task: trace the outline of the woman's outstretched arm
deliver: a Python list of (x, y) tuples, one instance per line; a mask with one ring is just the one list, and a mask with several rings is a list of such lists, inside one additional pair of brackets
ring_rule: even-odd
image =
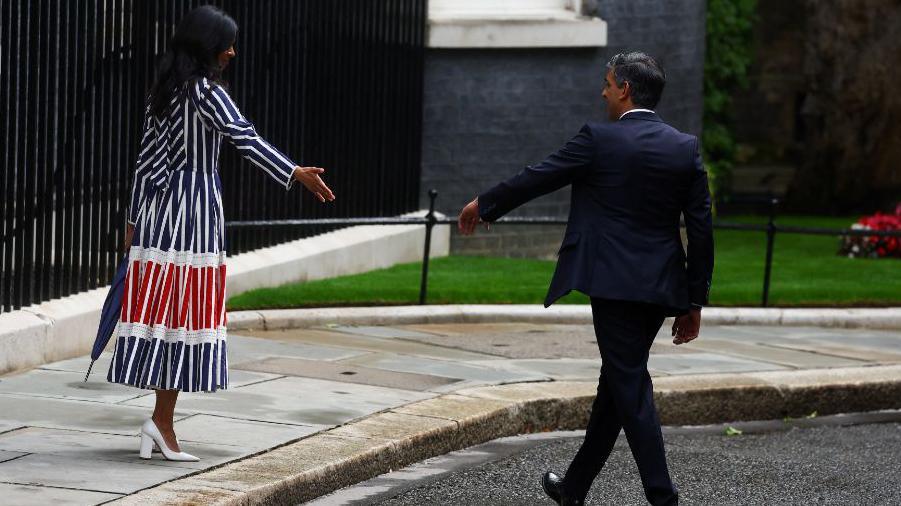
[(295, 179), (294, 174), (297, 164), (262, 138), (256, 131), (252, 123), (245, 119), (226, 91), (221, 87), (205, 79), (200, 79), (190, 86), (191, 99), (205, 121), (212, 128), (224, 135), (237, 149), (242, 156), (263, 170), (275, 180), (290, 189)]

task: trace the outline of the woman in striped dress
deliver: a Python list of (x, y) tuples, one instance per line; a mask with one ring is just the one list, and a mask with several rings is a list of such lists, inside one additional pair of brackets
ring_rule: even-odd
[(120, 319), (115, 332), (115, 345), (108, 381), (156, 391), (156, 403), (153, 415), (142, 427), (141, 458), (149, 458), (155, 444), (167, 459), (197, 461), (197, 457), (181, 452), (172, 425), (178, 392), (213, 392), (228, 385), (225, 303), (225, 239), (221, 184), (218, 172), (218, 158), (222, 140), (230, 142), (243, 156), (288, 190), (298, 180), (322, 202), (334, 200), (334, 195), (319, 176), (324, 169), (300, 167), (258, 135), (252, 124), (245, 119), (220, 83), (221, 73), (235, 53), (236, 24), (226, 13), (208, 5), (193, 10), (179, 23), (167, 53), (161, 61), (149, 98), (129, 211), (126, 244), (129, 249), (129, 261)]

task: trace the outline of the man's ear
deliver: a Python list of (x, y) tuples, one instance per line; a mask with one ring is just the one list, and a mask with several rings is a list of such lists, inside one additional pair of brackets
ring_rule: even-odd
[(620, 99), (622, 100), (631, 99), (631, 83), (627, 81), (624, 81), (623, 85), (620, 89)]

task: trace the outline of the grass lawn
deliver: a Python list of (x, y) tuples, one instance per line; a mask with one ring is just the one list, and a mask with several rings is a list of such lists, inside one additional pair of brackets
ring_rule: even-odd
[[(833, 237), (786, 234), (776, 234), (770, 300), (772, 306), (872, 306), (901, 304), (901, 260), (850, 259), (836, 255), (839, 240)], [(554, 261), (456, 256), (432, 260), (430, 264), (428, 302), (432, 304), (461, 303), (542, 303), (554, 268)], [(415, 304), (418, 298), (421, 265), (417, 262), (362, 274), (256, 290), (238, 295), (228, 301), (229, 310), (357, 305)], [(765, 255), (765, 237), (762, 232), (716, 231), (716, 262), (710, 304), (721, 306), (755, 306), (760, 305)], [(854, 218), (784, 217), (778, 220), (779, 224), (838, 228), (847, 228)], [(562, 299), (560, 303), (587, 303), (587, 297), (577, 292)], [(766, 222), (764, 217), (728, 217), (729, 221)]]

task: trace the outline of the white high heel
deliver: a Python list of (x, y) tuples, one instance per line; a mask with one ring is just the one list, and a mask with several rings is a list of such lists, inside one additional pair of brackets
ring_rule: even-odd
[(192, 462), (199, 461), (199, 458), (184, 452), (175, 452), (169, 449), (157, 427), (152, 419), (148, 419), (143, 425), (141, 429), (141, 434), (140, 457), (143, 459), (151, 459), (155, 443), (166, 459), (171, 461)]

